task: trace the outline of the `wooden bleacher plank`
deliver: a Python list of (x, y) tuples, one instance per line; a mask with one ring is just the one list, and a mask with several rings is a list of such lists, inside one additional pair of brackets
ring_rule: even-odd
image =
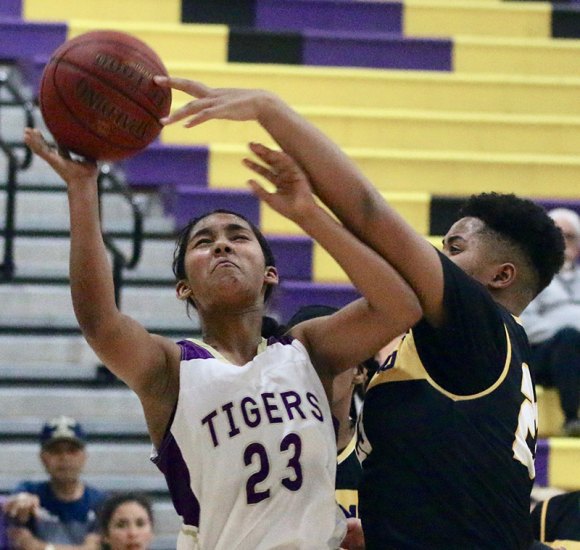
[(551, 36), (551, 8), (549, 3), (533, 4), (520, 4), (513, 2), (495, 3), (478, 0), (404, 0), (404, 33), (410, 36), (450, 36), (466, 34), (477, 35), (545, 37)]
[[(223, 25), (186, 25), (178, 23), (170, 23), (135, 21), (115, 21), (107, 21), (106, 28), (131, 34), (142, 40), (152, 47), (162, 60), (183, 61), (195, 61), (207, 63), (225, 63), (227, 59), (229, 29)], [(73, 19), (69, 21), (68, 30), (68, 39), (72, 38), (90, 31), (102, 29), (104, 23), (92, 19), (84, 20)]]
[[(378, 149), (345, 149), (345, 151), (380, 191), (406, 192), (419, 191), (433, 194), (464, 195), (486, 191), (513, 192), (528, 196), (569, 198), (577, 196), (580, 177), (580, 156), (564, 156), (499, 154), (392, 150)], [(247, 169), (242, 166), (240, 159), (247, 155), (246, 146), (228, 144), (212, 144), (210, 148), (209, 177), (210, 185), (216, 188), (243, 188), (248, 177)]]
[[(556, 115), (488, 113), (472, 112), (429, 111), (414, 109), (375, 109), (295, 105), (295, 109), (343, 147), (349, 147), (468, 151), (508, 153), (529, 153), (573, 155), (580, 151), (580, 117)], [(233, 144), (243, 144), (254, 141), (272, 144), (272, 140), (262, 127), (252, 121), (242, 123), (230, 121), (214, 120), (193, 128), (186, 128), (181, 124), (175, 124), (165, 127), (161, 136), (163, 143), (178, 145), (219, 142)], [(182, 106), (184, 102), (174, 102), (174, 110)]]
[(24, 18), (36, 20), (63, 21), (71, 19), (90, 19), (102, 22), (115, 21), (134, 21), (167, 22), (176, 23), (180, 21), (181, 5), (181, 0), (162, 0), (162, 10), (159, 0), (62, 0), (55, 2), (48, 2), (44, 0), (23, 0), (22, 11)]
[(507, 37), (496, 38), (469, 36), (458, 36), (453, 39), (454, 47), (454, 70), (459, 73), (489, 73), (510, 75), (516, 73), (522, 75), (549, 75), (565, 77), (580, 76), (580, 41), (576, 40), (559, 41), (552, 39), (530, 39)]

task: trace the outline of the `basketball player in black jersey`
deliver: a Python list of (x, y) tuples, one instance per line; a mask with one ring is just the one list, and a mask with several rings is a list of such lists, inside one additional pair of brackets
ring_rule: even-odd
[(553, 496), (537, 504), (531, 513), (533, 530), (535, 538), (540, 541), (553, 543), (557, 540), (564, 547), (570, 550), (580, 548), (580, 491), (577, 490)]
[(564, 240), (560, 231), (540, 206), (512, 195), (486, 194), (471, 197), (459, 219), (445, 236), (441, 254), (397, 214), (342, 150), (276, 96), (263, 90), (213, 89), (201, 83), (180, 79), (156, 77), (158, 84), (185, 91), (195, 98), (161, 122), (169, 123), (188, 118), (186, 126), (194, 126), (211, 119), (257, 120), (308, 174), (315, 193), (349, 229), (392, 265), (414, 290), (422, 306), (423, 318), (409, 331), (369, 385), (359, 424), (358, 453), (363, 463), (363, 479), (359, 494), (360, 509), (367, 546), (369, 550), (403, 549), (527, 549), (532, 543), (529, 509), (537, 431), (535, 393), (529, 365), (529, 344), (517, 316), (550, 281), (563, 263)]

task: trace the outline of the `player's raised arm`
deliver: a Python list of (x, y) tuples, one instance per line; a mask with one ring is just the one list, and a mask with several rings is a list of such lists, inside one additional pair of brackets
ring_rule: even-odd
[(276, 96), (263, 90), (224, 88), (211, 88), (198, 82), (175, 78), (156, 77), (157, 84), (182, 90), (196, 98), (161, 121), (166, 124), (186, 119), (186, 126), (191, 127), (212, 119), (257, 120), (271, 135), (282, 148), (295, 159), (308, 175), (314, 191), (352, 233), (356, 235), (392, 264), (416, 292), (426, 317), (435, 325), (442, 321), (443, 276), (441, 264), (434, 248), (420, 235), (390, 206), (350, 159), (326, 136)]
[(378, 351), (384, 344), (416, 323), (421, 316), (421, 308), (413, 291), (392, 266), (335, 220), (321, 207), (315, 203), (307, 178), (294, 160), (284, 152), (276, 151), (259, 144), (251, 144), (250, 148), (267, 166), (246, 159), (244, 164), (271, 182), (276, 187), (275, 192), (269, 193), (253, 179), (249, 182), (255, 194), (275, 210), (296, 223), (328, 251), (344, 270), (363, 297), (332, 315), (307, 321), (296, 326), (291, 332), (307, 346), (313, 363), (321, 374), (331, 376), (364, 360)]
[(169, 371), (168, 364), (173, 361), (179, 362), (179, 350), (177, 345), (163, 338), (149, 334), (138, 322), (120, 312), (115, 304), (113, 279), (111, 268), (101, 233), (97, 184), (98, 168), (95, 163), (75, 161), (64, 157), (47, 144), (38, 130), (25, 129), (25, 141), (32, 151), (47, 162), (67, 184), (70, 216), (71, 241), (70, 260), (70, 280), (73, 305), (76, 317), (87, 341), (103, 362), (143, 398), (144, 393), (155, 391), (155, 383), (161, 383)]

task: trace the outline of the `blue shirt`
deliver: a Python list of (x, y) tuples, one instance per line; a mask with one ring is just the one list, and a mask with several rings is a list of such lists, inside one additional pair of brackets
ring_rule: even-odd
[(106, 494), (90, 486), (86, 486), (83, 494), (80, 499), (67, 502), (59, 500), (54, 494), (48, 481), (41, 482), (23, 481), (16, 487), (15, 492), (26, 492), (39, 496), (41, 512), (26, 525), (36, 537), (48, 542), (59, 544), (79, 545), (83, 543), (87, 535), (96, 531), (96, 512), (106, 497)]

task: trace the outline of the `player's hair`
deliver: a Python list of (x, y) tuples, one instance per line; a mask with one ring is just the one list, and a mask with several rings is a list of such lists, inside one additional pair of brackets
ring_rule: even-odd
[(560, 269), (564, 260), (564, 240), (561, 232), (544, 208), (530, 200), (521, 198), (513, 194), (502, 194), (493, 192), (473, 195), (467, 200), (459, 212), (462, 217), (474, 217), (483, 221), (487, 229), (494, 233), (496, 237), (515, 247), (523, 253), (535, 275), (535, 288), (531, 289), (534, 296), (546, 287), (551, 281), (553, 277)]
[[(172, 266), (173, 272), (177, 282), (187, 278), (185, 270), (185, 257), (191, 232), (195, 225), (202, 220), (214, 214), (228, 214), (233, 215), (245, 221), (249, 226), (258, 241), (263, 253), (266, 267), (276, 267), (275, 257), (267, 240), (258, 228), (249, 220), (244, 216), (236, 212), (225, 209), (217, 209), (206, 213), (189, 221), (178, 234), (175, 247)], [(265, 292), (265, 304), (268, 300), (273, 290), (273, 285), (268, 285)], [(196, 308), (192, 299), (187, 297), (187, 305)]]
[[(99, 531), (102, 535), (106, 535), (110, 529), (110, 524), (115, 511), (122, 505), (129, 502), (135, 502), (141, 506), (147, 513), (150, 522), (153, 528), (154, 523), (154, 519), (151, 501), (146, 495), (136, 492), (123, 492), (113, 494), (106, 499), (102, 504), (98, 513), (98, 519)], [(102, 545), (105, 550), (109, 548), (109, 545), (103, 542)]]

